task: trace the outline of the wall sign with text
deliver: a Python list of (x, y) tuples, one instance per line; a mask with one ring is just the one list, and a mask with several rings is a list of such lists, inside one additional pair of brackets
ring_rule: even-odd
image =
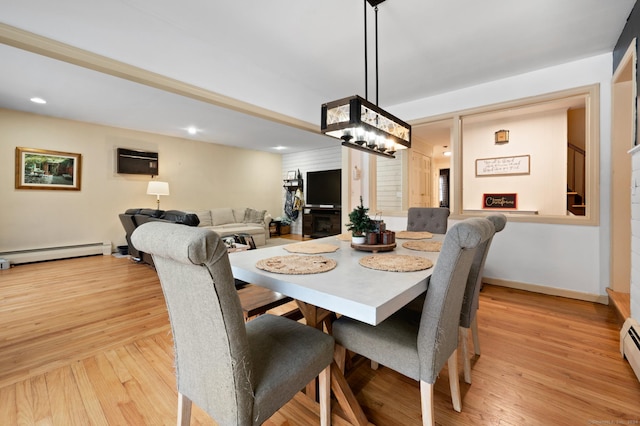
[(479, 159), (476, 160), (476, 176), (511, 175), (523, 175), (530, 174), (530, 155), (521, 155), (519, 156), (502, 157)]
[(517, 193), (497, 193), (495, 194), (483, 194), (483, 209), (506, 209), (515, 210), (517, 207)]

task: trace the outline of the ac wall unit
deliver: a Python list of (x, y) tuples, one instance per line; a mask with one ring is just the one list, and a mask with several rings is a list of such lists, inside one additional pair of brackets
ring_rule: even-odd
[(640, 327), (635, 319), (629, 317), (625, 322), (620, 333), (620, 349), (623, 356), (627, 359), (636, 375), (640, 381)]
[(130, 174), (139, 174), (155, 176), (158, 175), (158, 152), (150, 152), (131, 150), (123, 148), (117, 148), (117, 173)]

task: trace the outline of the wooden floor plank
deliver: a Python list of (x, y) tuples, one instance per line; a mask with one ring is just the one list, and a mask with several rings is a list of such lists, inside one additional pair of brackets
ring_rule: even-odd
[(16, 384), (11, 385), (0, 388), (0, 418), (8, 424), (17, 424), (17, 411), (18, 413), (16, 402)]
[(105, 416), (94, 388), (82, 363), (78, 361), (71, 364), (71, 368), (86, 412), (89, 419), (90, 424), (98, 426), (102, 425), (107, 426), (108, 422)]
[[(129, 402), (127, 393), (108, 361), (105, 354), (89, 357), (82, 361), (83, 366), (91, 383), (92, 383), (96, 396), (100, 402), (102, 409), (107, 420), (110, 425), (117, 424), (127, 424), (127, 420), (121, 409)], [(128, 410), (131, 416), (131, 410)]]
[[(108, 255), (19, 266), (0, 272), (0, 420), (3, 425), (131, 424), (140, 425), (175, 424), (177, 399), (172, 340), (161, 288), (152, 268)], [(487, 285), (481, 293), (478, 321), (482, 355), (472, 357), (472, 385), (461, 382), (463, 409), (459, 414), (452, 409), (446, 367), (437, 380), (434, 393), (436, 423), (440, 425), (630, 424), (640, 421), (640, 384), (619, 351), (617, 314), (608, 306)], [(419, 384), (383, 366), (373, 371), (367, 359), (355, 358), (346, 377), (370, 423), (380, 425), (421, 425)], [(305, 426), (319, 423), (317, 406), (301, 393), (264, 424), (268, 426)], [(192, 425), (215, 425), (214, 421), (196, 405), (192, 413)], [(335, 410), (332, 418), (337, 426), (345, 424)]]
[(84, 425), (89, 424), (89, 420), (85, 410), (81, 395), (79, 391), (72, 373), (70, 366), (57, 368), (45, 374), (47, 385), (47, 390), (54, 424), (59, 425)]

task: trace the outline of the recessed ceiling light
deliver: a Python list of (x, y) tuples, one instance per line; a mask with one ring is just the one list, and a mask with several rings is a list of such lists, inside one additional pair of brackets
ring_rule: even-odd
[(45, 104), (47, 103), (46, 100), (43, 99), (38, 97), (34, 97), (30, 99), (30, 101), (39, 104)]
[(273, 149), (278, 150), (284, 150), (288, 148), (284, 146), (275, 146), (277, 147), (273, 147)]
[(444, 150), (443, 155), (449, 157), (447, 156), (451, 156), (451, 151), (445, 151)]
[(198, 131), (196, 127), (192, 126), (191, 126), (186, 129), (189, 134), (191, 135), (195, 135)]

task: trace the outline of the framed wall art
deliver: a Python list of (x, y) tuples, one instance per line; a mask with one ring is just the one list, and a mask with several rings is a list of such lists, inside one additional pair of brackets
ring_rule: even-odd
[(494, 193), (490, 194), (484, 193), (482, 199), (482, 209), (489, 209), (512, 210), (517, 209), (517, 193)]
[(476, 177), (485, 176), (508, 175), (526, 175), (530, 174), (530, 155), (521, 155), (517, 156), (491, 158), (477, 159), (476, 162)]
[(16, 147), (15, 168), (15, 189), (76, 190), (81, 190), (81, 162), (82, 158), (81, 154), (63, 152), (29, 148)]

